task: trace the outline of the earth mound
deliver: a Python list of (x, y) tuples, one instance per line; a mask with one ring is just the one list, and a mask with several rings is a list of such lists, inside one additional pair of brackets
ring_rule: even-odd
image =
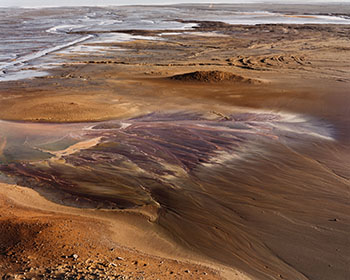
[(217, 71), (198, 71), (171, 76), (170, 79), (173, 80), (189, 82), (213, 83), (235, 82), (240, 83), (246, 83), (251, 84), (260, 83), (260, 81), (251, 79), (235, 74), (229, 72), (225, 72), (216, 70)]

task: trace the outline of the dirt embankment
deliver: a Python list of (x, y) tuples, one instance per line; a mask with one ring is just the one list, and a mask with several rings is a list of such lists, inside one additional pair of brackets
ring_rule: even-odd
[[(222, 279), (219, 275), (210, 269), (202, 266), (190, 264), (158, 257), (152, 257), (133, 250), (123, 248), (113, 241), (112, 234), (107, 224), (96, 219), (74, 215), (59, 213), (55, 211), (65, 211), (64, 207), (56, 206), (42, 198), (32, 190), (15, 186), (0, 183), (0, 279), (12, 280), (17, 279), (136, 279), (189, 279)], [(12, 201), (12, 196), (20, 201), (21, 205)], [(32, 209), (26, 205), (35, 205)], [(45, 210), (41, 209), (44, 204)], [(40, 209), (36, 209), (37, 205)]]
[(240, 75), (234, 74), (232, 73), (215, 70), (213, 71), (198, 71), (171, 76), (169, 79), (179, 81), (187, 82), (210, 83), (238, 83), (255, 84), (262, 83), (258, 80), (254, 79), (246, 78)]

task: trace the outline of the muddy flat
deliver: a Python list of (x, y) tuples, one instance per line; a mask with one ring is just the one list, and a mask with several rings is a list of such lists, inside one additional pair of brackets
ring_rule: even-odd
[[(350, 208), (349, 203), (350, 157), (350, 78), (350, 5), (245, 5), (184, 5), (149, 7), (50, 8), (41, 10), (17, 9), (6, 12), (8, 22), (16, 18), (35, 22), (39, 28), (31, 33), (51, 46), (36, 45), (31, 52), (17, 47), (16, 58), (3, 58), (0, 86), (0, 185), (1, 200), (0, 233), (0, 275), (7, 279), (66, 279), (180, 279), (348, 279), (350, 272)], [(66, 24), (59, 22), (58, 15), (63, 13)], [(79, 26), (74, 23), (73, 18), (79, 19)]]

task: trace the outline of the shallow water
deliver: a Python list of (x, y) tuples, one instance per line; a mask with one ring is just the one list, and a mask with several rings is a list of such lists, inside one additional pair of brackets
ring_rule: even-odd
[[(160, 36), (152, 37), (132, 36), (128, 34), (115, 34), (107, 32), (136, 29), (149, 30), (175, 30), (184, 31), (193, 29), (197, 24), (189, 22), (183, 23), (178, 20), (192, 21), (220, 21), (232, 24), (243, 24), (247, 25), (284, 23), (289, 24), (350, 24), (350, 19), (338, 16), (312, 15), (293, 16), (281, 13), (275, 13), (264, 11), (249, 11), (241, 12), (227, 6), (216, 6), (212, 8), (205, 5), (195, 8), (188, 6), (180, 6), (144, 7), (137, 6), (133, 7), (84, 7), (29, 9), (19, 8), (0, 8), (0, 35), (2, 39), (0, 45), (0, 82), (43, 76), (44, 71), (51, 68), (64, 61), (57, 61), (57, 57), (51, 55), (62, 53), (77, 53), (77, 48), (85, 48), (84, 52), (96, 53), (98, 50), (89, 47), (85, 44), (100, 42), (119, 42), (128, 40), (149, 39), (165, 39)], [(95, 31), (95, 34), (85, 35), (77, 32)], [(30, 67), (41, 69), (34, 70)]]
[[(158, 218), (156, 222), (182, 245), (198, 251), (223, 264), (241, 269), (259, 279), (269, 279), (273, 276), (288, 279), (308, 279), (309, 274), (316, 279), (343, 279), (348, 272), (339, 264), (349, 261), (350, 247), (346, 248), (350, 220), (349, 191), (349, 148), (338, 143), (331, 125), (325, 122), (291, 114), (257, 112), (242, 112), (223, 117), (187, 112), (155, 113), (127, 120), (84, 124), (41, 124), (0, 122), (1, 143), (0, 170), (19, 184), (32, 187), (58, 202), (79, 207), (93, 207), (114, 209), (133, 208), (148, 204), (158, 209)], [(323, 257), (314, 259), (321, 252)]]

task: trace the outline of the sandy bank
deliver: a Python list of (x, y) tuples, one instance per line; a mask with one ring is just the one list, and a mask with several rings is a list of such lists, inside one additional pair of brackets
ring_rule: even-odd
[[(0, 183), (1, 212), (0, 221), (1, 242), (0, 271), (1, 276), (8, 275), (12, 279), (20, 277), (40, 277), (49, 276), (61, 277), (66, 276), (90, 279), (109, 277), (113, 279), (124, 276), (128, 279), (188, 279), (221, 279), (225, 275), (233, 279), (248, 279), (240, 273), (224, 271), (218, 267), (222, 274), (213, 269), (214, 265), (209, 264), (212, 268), (200, 265), (200, 257), (196, 256), (196, 264), (188, 262), (188, 257), (193, 258), (193, 254), (174, 246), (169, 240), (163, 239), (151, 223), (143, 216), (137, 213), (127, 212), (117, 212), (94, 210), (84, 210), (57, 205), (48, 201), (32, 190), (18, 186)], [(182, 260), (171, 260), (166, 257), (175, 257)], [(140, 249), (148, 254), (137, 251), (133, 248)]]

